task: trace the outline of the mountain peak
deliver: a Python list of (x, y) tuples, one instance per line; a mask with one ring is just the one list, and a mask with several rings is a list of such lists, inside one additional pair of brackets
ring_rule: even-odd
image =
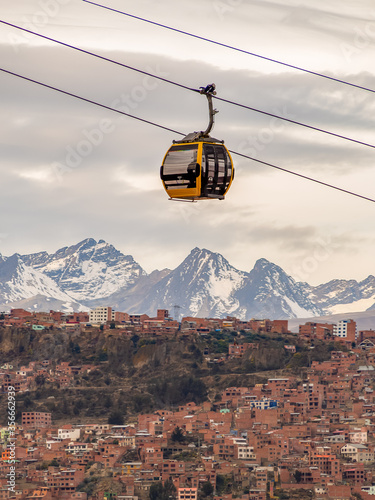
[(38, 295), (33, 307), (44, 307), (47, 302), (40, 297), (54, 298), (74, 307), (79, 304), (87, 308), (105, 304), (126, 312), (143, 312), (152, 316), (158, 308), (172, 309), (178, 304), (180, 315), (204, 317), (224, 317), (231, 315), (244, 319), (259, 317), (270, 319), (283, 319), (295, 317), (311, 317), (334, 312), (335, 308), (353, 310), (353, 305), (358, 306), (358, 311), (375, 307), (375, 279), (372, 275), (360, 282), (353, 280), (333, 280), (327, 284), (316, 287), (297, 282), (280, 267), (264, 258), (258, 259), (250, 273), (236, 269), (219, 253), (204, 248), (194, 247), (180, 265), (171, 271), (165, 270), (147, 274), (131, 255), (126, 255), (102, 239), (86, 238), (76, 244), (61, 248), (52, 255), (44, 251), (28, 255), (15, 254), (10, 257), (0, 258), (0, 304), (11, 303), (16, 307), (16, 301), (31, 300)]
[(254, 266), (254, 269), (264, 269), (268, 267), (277, 267), (276, 265), (272, 263), (268, 260), (264, 258), (259, 258), (256, 262)]
[(78, 243), (69, 247), (65, 247), (63, 248), (68, 249), (76, 251), (76, 249), (85, 248), (90, 248), (96, 246), (97, 244), (96, 240), (92, 238), (87, 238)]
[(203, 248), (196, 247), (191, 250), (190, 255), (194, 255), (207, 254), (212, 254), (213, 252), (204, 248)]
[(191, 257), (198, 258), (205, 258), (222, 259), (227, 262), (223, 255), (217, 252), (214, 252), (208, 249), (195, 247), (190, 253), (187, 258)]
[(41, 253), (25, 256), (27, 263), (45, 274), (56, 282), (64, 292), (68, 293), (76, 300), (90, 304), (93, 300), (109, 296), (121, 289), (125, 289), (133, 285), (137, 279), (147, 273), (134, 261), (133, 257), (124, 255), (112, 245), (102, 239), (98, 242), (92, 238), (87, 238), (76, 244), (61, 248), (51, 255), (47, 254), (41, 259)]

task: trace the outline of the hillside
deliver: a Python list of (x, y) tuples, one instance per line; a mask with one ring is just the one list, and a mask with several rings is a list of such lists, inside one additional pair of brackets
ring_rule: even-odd
[[(248, 333), (238, 336), (233, 332), (214, 332), (204, 339), (198, 337), (186, 338), (177, 337), (166, 340), (140, 339), (137, 335), (127, 338), (113, 330), (105, 332), (95, 329), (79, 333), (67, 333), (57, 330), (38, 332), (26, 329), (2, 328), (0, 332), (0, 360), (2, 367), (5, 363), (11, 363), (14, 371), (35, 361), (37, 368), (43, 360), (50, 360), (45, 373), (37, 376), (27, 392), (20, 393), (17, 398), (17, 413), (18, 419), (23, 411), (51, 411), (55, 422), (64, 422), (74, 417), (76, 421), (99, 421), (107, 422), (109, 417), (125, 417), (130, 420), (140, 412), (147, 412), (164, 407), (168, 408), (191, 401), (198, 403), (207, 400), (213, 402), (218, 399), (221, 391), (229, 386), (251, 386), (277, 373), (284, 374), (290, 370), (298, 372), (313, 359), (329, 359), (331, 349), (338, 349), (336, 345), (318, 344), (312, 353), (299, 344), (295, 335), (263, 335)], [(252, 342), (255, 347), (248, 350), (242, 358), (228, 359), (228, 346), (235, 338), (237, 342)], [(66, 387), (59, 373), (63, 362), (74, 367), (77, 372)], [(293, 356), (284, 347), (285, 343), (297, 345), (298, 356)], [(4, 404), (5, 398), (4, 394), (0, 403)]]

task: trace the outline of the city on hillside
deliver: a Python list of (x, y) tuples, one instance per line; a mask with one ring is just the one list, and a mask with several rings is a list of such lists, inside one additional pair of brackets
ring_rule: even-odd
[[(299, 326), (299, 333), (290, 333), (287, 320), (252, 319), (244, 322), (230, 316), (225, 319), (185, 317), (178, 321), (166, 309), (158, 309), (155, 317), (117, 312), (110, 307), (98, 307), (89, 313), (31, 312), (17, 308), (0, 315), (1, 364), (0, 377), (2, 409), (8, 408), (8, 419), (0, 430), (2, 452), (0, 488), (0, 499), (89, 500), (120, 499), (133, 500), (252, 500), (283, 499), (371, 500), (375, 498), (375, 330), (357, 331), (355, 320), (347, 319), (335, 324), (309, 322)], [(121, 405), (120, 395), (115, 406), (109, 400), (106, 411), (99, 418), (81, 415), (83, 403), (76, 399), (68, 420), (63, 420), (57, 410), (55, 387), (67, 405), (64, 394), (76, 394), (98, 369), (107, 373), (108, 380), (95, 378), (95, 390), (109, 389), (122, 377), (112, 378), (116, 357), (106, 353), (114, 341), (116, 346), (131, 345), (134, 356), (126, 361), (131, 376), (139, 375), (128, 394), (150, 375), (153, 390), (158, 397), (148, 411), (140, 394), (133, 412)], [(183, 377), (168, 374), (167, 361), (178, 347), (181, 351), (180, 364), (188, 360), (190, 373)], [(70, 347), (70, 359), (56, 354), (42, 359), (49, 342), (65, 343)], [(171, 397), (165, 405), (162, 396), (189, 377), (183, 400)], [(151, 356), (140, 361), (139, 353), (152, 349), (165, 350), (165, 365)], [(276, 354), (282, 356), (281, 370), (271, 368), (259, 355), (263, 349), (272, 361)], [(202, 374), (213, 384), (206, 393), (192, 375)], [(91, 358), (82, 352), (93, 351), (102, 338), (107, 340), (100, 348), (105, 355)], [(26, 350), (19, 332), (40, 343)], [(157, 379), (164, 370), (164, 386), (159, 388)], [(99, 403), (91, 391), (92, 412)], [(87, 346), (80, 339), (92, 340)], [(236, 379), (230, 378), (236, 370)]]

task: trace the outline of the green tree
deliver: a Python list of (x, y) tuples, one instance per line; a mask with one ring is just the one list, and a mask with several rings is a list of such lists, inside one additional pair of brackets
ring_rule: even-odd
[(164, 499), (162, 500), (175, 500), (177, 497), (177, 491), (172, 479), (170, 477), (164, 484)]
[(177, 426), (174, 430), (171, 436), (171, 440), (174, 442), (176, 442), (180, 443), (184, 441), (184, 434), (181, 428)]
[(219, 474), (217, 474), (216, 481), (216, 490), (218, 495), (222, 495), (230, 492), (229, 489), (229, 480), (228, 476)]
[(123, 413), (117, 410), (115, 410), (109, 415), (108, 420), (108, 424), (113, 425), (123, 425), (124, 423), (124, 418)]
[(150, 488), (149, 495), (149, 499), (152, 500), (163, 500), (163, 495), (164, 489), (163, 485), (161, 481), (156, 481), (158, 482), (153, 482)]
[(155, 482), (151, 485), (149, 493), (149, 500), (175, 500), (177, 497), (177, 491), (175, 487), (171, 478), (170, 478), (164, 482), (164, 484), (160, 481)]
[(113, 402), (111, 396), (109, 395), (107, 395), (106, 399), (105, 397), (104, 403), (103, 403), (105, 408), (111, 408), (109, 407), (113, 406)]
[(107, 361), (108, 359), (108, 355), (106, 351), (107, 350), (102, 349), (98, 354), (97, 358), (98, 362)]
[(29, 395), (26, 395), (26, 396), (23, 401), (23, 405), (25, 409), (31, 407), (33, 404), (33, 402)]
[(300, 483), (302, 478), (302, 473), (297, 468), (294, 473), (294, 477), (297, 483)]
[(37, 386), (43, 386), (45, 383), (45, 378), (43, 374), (40, 374), (35, 377), (35, 382)]
[(139, 340), (140, 340), (140, 337), (136, 334), (134, 334), (131, 338), (131, 340), (133, 344), (134, 348), (136, 348)]
[(144, 412), (152, 406), (152, 400), (149, 394), (135, 394), (132, 399), (132, 401), (134, 406), (134, 410), (137, 414), (138, 413)]
[(207, 481), (202, 484), (202, 494), (206, 497), (212, 495), (212, 494), (214, 490), (212, 483), (209, 481)]
[(73, 355), (76, 354), (80, 354), (81, 351), (80, 348), (79, 344), (75, 343), (71, 340), (70, 339), (69, 346), (70, 350)]

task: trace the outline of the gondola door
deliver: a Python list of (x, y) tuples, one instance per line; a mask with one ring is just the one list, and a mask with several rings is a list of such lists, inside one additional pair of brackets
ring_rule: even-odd
[(202, 167), (202, 195), (215, 198), (222, 198), (227, 190), (229, 184), (231, 172), (231, 163), (225, 148), (224, 146), (215, 144), (203, 144)]
[(214, 194), (217, 182), (217, 178), (215, 164), (215, 151), (213, 145), (207, 144), (203, 144), (203, 149), (202, 166), (204, 164), (203, 173), (204, 171), (204, 179), (202, 178), (202, 195), (209, 196)]

